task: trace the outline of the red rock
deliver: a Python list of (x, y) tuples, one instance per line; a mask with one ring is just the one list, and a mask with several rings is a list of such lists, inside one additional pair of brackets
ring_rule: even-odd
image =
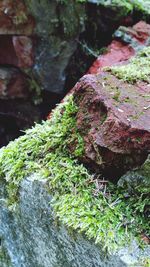
[(143, 21), (138, 22), (136, 25), (133, 26), (133, 31), (130, 32), (131, 36), (132, 36), (138, 40), (140, 42), (145, 44), (146, 46), (146, 41), (147, 43), (149, 36), (150, 38), (150, 25)]
[(18, 62), (18, 61), (14, 48), (12, 41), (12, 36), (8, 35), (4, 36), (6, 35), (1, 35), (0, 38), (0, 64), (3, 65), (12, 65), (17, 66)]
[(34, 62), (33, 49), (32, 39), (30, 37), (24, 36), (13, 36), (13, 43), (15, 52), (18, 59), (18, 63), (17, 65), (22, 68), (32, 67), (30, 66), (32, 66)]
[(0, 3), (0, 34), (2, 35), (6, 34), (25, 35), (30, 35), (33, 33), (34, 29), (34, 20), (28, 13), (27, 9), (24, 4), (23, 1), (19, 0), (11, 1), (13, 0), (1, 0)]
[(20, 98), (26, 98), (28, 95), (29, 94), (28, 89), (28, 83), (27, 78), (22, 72), (15, 68), (11, 67), (8, 68), (4, 67), (2, 68), (1, 66), (0, 71), (0, 97), (1, 99)]
[(150, 94), (150, 88), (148, 84), (143, 82), (135, 84), (130, 84), (119, 79), (107, 72), (96, 75), (86, 75), (77, 83), (74, 89), (74, 94), (75, 100), (79, 109), (77, 116), (77, 126), (80, 133), (83, 137), (85, 142), (85, 151), (82, 157), (82, 161), (89, 163), (92, 166), (99, 169), (104, 170), (105, 174), (112, 176), (117, 173), (122, 173), (127, 170), (135, 167), (143, 163), (150, 149), (150, 109), (146, 108), (148, 104), (147, 100), (145, 96)]
[(3, 36), (4, 35), (0, 36), (0, 64), (3, 65), (13, 65), (17, 67), (25, 68), (32, 67), (33, 63), (34, 63), (33, 46), (32, 38), (25, 36), (11, 36), (9, 35)]
[(111, 66), (120, 62), (126, 61), (129, 59), (137, 52), (138, 48), (141, 48), (141, 45), (147, 46), (149, 45), (150, 31), (150, 25), (143, 21), (141, 21), (132, 27), (127, 27), (121, 26), (116, 32), (114, 36), (115, 39), (117, 39), (117, 40), (113, 40), (111, 44), (108, 46), (108, 50), (104, 55), (100, 55), (91, 67), (88, 72), (90, 74), (100, 73), (103, 67), (110, 66)]
[(91, 74), (98, 73), (102, 70), (102, 68), (107, 66), (111, 66), (117, 63), (128, 60), (129, 58), (135, 54), (133, 48), (127, 45), (124, 45), (122, 42), (115, 40), (113, 41), (112, 41), (111, 45), (108, 46), (108, 52), (105, 54), (98, 57), (98, 58), (91, 67), (88, 72), (89, 73)]

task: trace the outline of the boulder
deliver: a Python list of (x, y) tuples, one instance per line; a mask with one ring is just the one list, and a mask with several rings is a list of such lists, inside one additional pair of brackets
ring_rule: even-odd
[(150, 112), (149, 97), (150, 93), (149, 80), (149, 75), (150, 71), (149, 66), (149, 48), (145, 49), (136, 58), (132, 59), (130, 63), (113, 67), (96, 75), (86, 75), (77, 83), (73, 90), (77, 105), (79, 109), (77, 116), (77, 125), (79, 130), (85, 141), (85, 151), (82, 160), (92, 165), (97, 165), (98, 170), (100, 168), (110, 176), (116, 175), (116, 171), (119, 173), (135, 167), (141, 164), (145, 159), (150, 149)]
[(21, 98), (26, 98), (28, 95), (29, 97), (29, 87), (26, 75), (25, 75), (20, 71), (16, 68), (12, 67), (1, 67), (0, 70), (0, 98), (2, 99)]
[[(143, 191), (133, 197), (128, 197), (128, 192), (124, 187), (120, 190), (118, 186), (103, 178), (102, 171), (97, 174), (90, 169), (85, 167), (79, 160), (85, 152), (83, 134), (78, 127), (78, 117), (80, 110), (76, 103), (76, 95), (67, 97), (60, 105), (56, 107), (50, 120), (45, 121), (41, 125), (37, 124), (24, 135), (0, 150), (0, 233), (3, 251), (6, 251), (6, 261), (10, 257), (12, 265), (16, 267), (45, 266), (66, 266), (70, 267), (83, 266), (100, 266), (104, 267), (113, 266), (117, 267), (141, 266), (148, 263), (149, 249), (146, 242), (143, 250), (140, 249), (141, 234), (147, 234), (148, 217), (146, 217), (147, 211), (142, 209), (145, 207), (145, 194), (143, 197)], [(97, 112), (97, 119), (100, 113), (101, 112)], [(147, 187), (144, 192), (148, 192)]]
[(20, 71), (16, 68), (12, 67), (1, 67), (0, 70), (0, 98), (2, 99), (21, 98), (26, 98), (29, 94), (29, 92), (27, 76), (25, 75)]
[[(5, 205), (5, 199), (3, 193), (3, 187), (1, 183), (0, 214), (0, 234), (2, 241), (2, 245), (10, 256), (11, 260), (11, 266), (14, 267), (55, 267), (53, 266), (62, 267), (76, 267), (80, 266), (85, 267), (119, 267), (140, 266), (144, 266), (144, 262), (147, 263), (149, 252), (148, 246), (143, 252), (138, 246), (135, 241), (129, 246), (124, 247), (113, 254), (108, 256), (103, 252), (101, 246), (95, 244), (92, 240), (88, 240), (84, 235), (80, 234), (76, 231), (71, 231), (62, 224), (57, 222), (50, 203), (51, 201), (51, 195), (48, 194), (47, 190), (48, 182), (38, 175), (34, 175), (25, 179), (22, 183), (20, 189), (20, 195), (19, 206), (16, 213), (10, 212)], [(7, 262), (8, 255), (6, 259)], [(5, 258), (3, 258), (4, 263)], [(6, 265), (1, 266), (5, 267)]]
[(129, 59), (144, 47), (150, 45), (150, 25), (143, 21), (140, 21), (132, 27), (129, 27), (121, 26), (115, 31), (114, 35), (114, 39), (111, 44), (107, 47), (106, 52), (102, 55), (99, 56), (90, 68), (88, 72), (89, 74), (100, 73), (103, 67), (110, 66), (114, 65), (115, 64), (129, 60)]
[(19, 35), (27, 35), (27, 36), (32, 34), (34, 29), (34, 20), (28, 12), (26, 6), (25, 6), (23, 1), (16, 0), (16, 1), (7, 0), (2, 0), (0, 3), (0, 35), (14, 35), (12, 34)]

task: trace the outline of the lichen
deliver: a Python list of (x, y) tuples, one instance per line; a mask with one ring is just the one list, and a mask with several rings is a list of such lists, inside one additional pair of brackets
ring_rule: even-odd
[[(147, 231), (147, 221), (143, 214), (143, 210), (136, 210), (136, 197), (139, 198), (139, 194), (134, 197), (130, 197), (124, 194), (124, 189), (120, 189), (110, 183), (98, 179), (95, 174), (91, 174), (78, 160), (84, 152), (84, 142), (77, 128), (76, 121), (76, 117), (78, 110), (71, 95), (67, 100), (56, 108), (50, 120), (42, 123), (41, 125), (37, 124), (34, 128), (27, 130), (25, 135), (12, 142), (6, 147), (2, 148), (0, 152), (0, 179), (5, 180), (8, 199), (7, 205), (13, 210), (19, 200), (19, 189), (22, 179), (33, 173), (38, 173), (42, 177), (46, 178), (49, 185), (48, 190), (53, 197), (52, 204), (56, 216), (65, 225), (86, 234), (88, 238), (95, 239), (95, 242), (101, 244), (105, 250), (109, 251), (110, 253), (118, 248), (118, 246), (126, 244), (134, 236)], [(141, 197), (140, 207), (144, 203)]]
[(137, 56), (132, 58), (129, 63), (128, 65), (118, 66), (114, 66), (106, 68), (104, 69), (112, 72), (115, 76), (124, 81), (126, 81), (129, 83), (134, 83), (138, 81), (143, 81), (149, 83), (150, 83), (150, 47), (145, 48), (139, 52)]

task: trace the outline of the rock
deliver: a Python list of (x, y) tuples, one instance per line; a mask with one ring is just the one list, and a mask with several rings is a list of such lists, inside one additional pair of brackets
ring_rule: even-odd
[(0, 3), (0, 34), (3, 35), (27, 35), (27, 36), (32, 34), (34, 29), (34, 20), (29, 14), (26, 7), (23, 2), (23, 1), (16, 0), (16, 1), (7, 0), (2, 0)]
[(13, 36), (7, 35), (5, 36), (1, 36), (0, 39), (0, 64), (3, 65), (8, 65), (18, 67), (22, 69), (22, 70), (26, 68), (31, 68), (34, 62), (34, 58), (33, 45), (32, 38), (25, 36)]
[[(0, 44), (0, 64), (8, 64), (19, 67), (23, 70), (25, 68), (30, 68), (32, 74), (42, 89), (55, 93), (63, 94), (66, 86), (68, 89), (72, 84), (67, 75), (71, 74), (73, 82), (78, 80), (87, 69), (93, 60), (94, 50), (99, 49), (102, 45), (106, 45), (111, 39), (111, 35), (118, 26), (130, 17), (132, 21), (132, 13), (135, 7), (142, 10), (143, 13), (147, 12), (148, 3), (141, 2), (137, 5), (134, 1), (130, 3), (127, 1), (120, 2), (116, 1), (89, 1), (81, 3), (70, 1), (67, 3), (60, 1), (45, 1), (28, 0), (22, 1), (16, 0), (16, 2), (2, 0), (0, 4), (0, 29), (1, 39), (4, 35), (4, 45)], [(87, 64), (78, 54), (83, 53), (83, 58), (88, 60)], [(127, 57), (133, 53), (131, 48), (127, 52)], [(36, 40), (35, 52), (33, 48), (33, 40)], [(75, 69), (72, 71), (73, 75), (70, 72), (70, 65)], [(122, 55), (125, 51), (121, 46), (115, 45), (122, 49)], [(82, 49), (85, 43), (85, 52), (81, 52)], [(93, 48), (93, 54), (87, 55)], [(104, 42), (99, 36), (103, 36)]]
[(136, 188), (140, 186), (141, 189), (141, 187), (150, 188), (150, 154), (147, 159), (144, 163), (139, 169), (132, 171), (127, 172), (126, 174), (119, 179), (118, 184), (121, 187), (125, 187), (126, 185), (128, 191), (131, 193), (134, 191), (136, 191)]
[(56, 220), (50, 203), (51, 201), (51, 197), (47, 192), (47, 181), (36, 174), (25, 179), (22, 183), (20, 189), (20, 197), (19, 206), (16, 213), (10, 212), (5, 205), (5, 198), (2, 183), (0, 188), (1, 192), (0, 202), (1, 200), (0, 211), (0, 235), (3, 240), (3, 245), (6, 247), (11, 259), (12, 266), (17, 267), (34, 267), (32, 266), (41, 267), (39, 266), (46, 267), (76, 267), (80, 266), (85, 267), (110, 267), (108, 266), (117, 267), (128, 267), (132, 265), (138, 266), (142, 266), (142, 264), (148, 257), (149, 249), (147, 248), (143, 251), (139, 249), (135, 242), (131, 245), (121, 249), (107, 258), (100, 246), (94, 244), (94, 242), (86, 239), (85, 236), (76, 232), (71, 232), (61, 224), (58, 224)]
[(143, 21), (140, 21), (132, 27), (127, 27), (121, 26), (115, 31), (114, 35), (114, 39), (112, 42), (108, 47), (104, 55), (100, 55), (90, 68), (88, 72), (89, 74), (100, 73), (103, 67), (110, 66), (111, 66), (118, 63), (129, 60), (129, 59), (144, 47), (150, 45), (150, 25)]
[(39, 109), (32, 102), (25, 100), (27, 99), (23, 99), (17, 98), (19, 99), (4, 100), (4, 99), (0, 100), (0, 147), (1, 147), (8, 144), (11, 140), (13, 140), (21, 135), (24, 130), (32, 126), (35, 122), (39, 122), (41, 119), (41, 115)]
[(0, 239), (1, 244), (0, 245), (0, 266), (3, 267), (13, 267), (11, 263), (10, 257), (9, 256), (6, 250), (3, 246), (3, 240)]
[(81, 159), (93, 165), (97, 165), (97, 169), (102, 168), (107, 175), (111, 176), (116, 175), (116, 170), (119, 173), (137, 166), (143, 163), (150, 149), (150, 126), (149, 122), (150, 114), (149, 101), (148, 99), (150, 94), (149, 79), (149, 48), (147, 48), (127, 65), (120, 65), (115, 67), (110, 68), (110, 72), (104, 71), (96, 75), (86, 75), (78, 82), (74, 89), (74, 94), (79, 111), (77, 117), (77, 122), (78, 128), (84, 139), (85, 143), (85, 153)]
[[(83, 138), (78, 129), (76, 120), (80, 112), (78, 107), (75, 102), (75, 96), (70, 96), (54, 110), (51, 121), (46, 121), (41, 125), (37, 124), (24, 135), (0, 150), (0, 235), (3, 242), (3, 246), (10, 256), (12, 264), (16, 267), (45, 266), (66, 266), (70, 267), (83, 266), (105, 266), (121, 266), (128, 267), (132, 265), (139, 266), (148, 261), (149, 249), (147, 243), (144, 250), (140, 249), (136, 236), (146, 232), (147, 228), (148, 219), (144, 216), (142, 211), (138, 212), (136, 208), (140, 206), (134, 204), (140, 200), (142, 207), (146, 204), (142, 194), (138, 197), (128, 199), (124, 195), (125, 191), (118, 191), (117, 185), (111, 184), (106, 180), (100, 178), (102, 174), (99, 170), (99, 176), (87, 168), (78, 160), (84, 152), (84, 147)], [(72, 150), (76, 145), (76, 151)], [(99, 114), (97, 111), (97, 119)]]
[(23, 68), (27, 68), (32, 67), (33, 63), (34, 63), (33, 46), (32, 39), (26, 36), (13, 36), (12, 42), (13, 42), (15, 52), (18, 59), (18, 67)]
[[(76, 39), (78, 39), (81, 32), (83, 32), (84, 28), (85, 10), (84, 11), (85, 6), (79, 3), (70, 0), (67, 4), (54, 1), (39, 1), (33, 0), (29, 1), (27, 0), (25, 1), (36, 22), (35, 33), (38, 38), (38, 41), (36, 45), (35, 56), (35, 63), (33, 67), (33, 71), (35, 76), (41, 87), (48, 91), (61, 94), (64, 90), (66, 75), (65, 71), (68, 64), (71, 58), (77, 47), (77, 43)], [(40, 18), (44, 18), (41, 20)]]
[(1, 67), (0, 70), (0, 98), (2, 99), (21, 98), (25, 98), (29, 95), (28, 86), (27, 76), (26, 76), (20, 71), (16, 68), (12, 67)]
[[(93, 3), (99, 5), (100, 5), (108, 9), (108, 10), (110, 9), (112, 11), (119, 11), (116, 13), (120, 16), (124, 14), (126, 15), (128, 14), (132, 14), (132, 12), (138, 13), (138, 15), (142, 15), (142, 16), (147, 18), (148, 21), (150, 17), (150, 10), (149, 12), (150, 5), (149, 0), (146, 1), (142, 0), (134, 0), (130, 1), (126, 0), (121, 2), (117, 0), (110, 1), (100, 0), (88, 0), (89, 3)], [(114, 16), (114, 20), (116, 19)]]

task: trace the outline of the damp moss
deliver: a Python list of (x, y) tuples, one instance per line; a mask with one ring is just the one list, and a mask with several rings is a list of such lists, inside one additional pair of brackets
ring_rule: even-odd
[[(103, 6), (107, 8), (115, 9), (120, 10), (120, 14), (117, 15), (120, 16), (124, 16), (128, 15), (128, 14), (133, 12), (133, 10), (137, 11), (141, 13), (146, 16), (149, 16), (150, 14), (150, 1), (148, 0), (121, 0), (123, 1), (117, 0), (98, 0), (94, 2), (98, 5), (99, 5)], [(89, 3), (93, 1), (88, 0), (75, 0), (76, 2), (81, 3)], [(63, 3), (68, 4), (69, 1), (67, 0), (59, 0), (57, 1)]]
[(1, 245), (0, 248), (0, 266), (3, 267), (13, 267), (11, 263), (10, 257), (9, 256), (5, 248)]
[(61, 155), (68, 155), (68, 150), (71, 149), (72, 155), (80, 157), (83, 152), (84, 148), (84, 144), (83, 140), (78, 131), (76, 125), (76, 118), (77, 108), (71, 96), (67, 102), (59, 105), (56, 109), (51, 119), (47, 121), (42, 123), (41, 125), (37, 124), (31, 129), (27, 130), (25, 135), (17, 139), (13, 142), (10, 142), (8, 146), (1, 149), (0, 156), (0, 171), (1, 177), (4, 177), (7, 183), (7, 189), (8, 193), (9, 205), (15, 203), (17, 195), (18, 188), (21, 180), (26, 176), (36, 171), (40, 171), (42, 169), (45, 173), (49, 173), (48, 169), (46, 169), (46, 161), (47, 157), (55, 155), (59, 156), (59, 160)]
[(121, 66), (116, 66), (105, 68), (107, 70), (112, 72), (115, 76), (124, 81), (126, 81), (130, 83), (134, 83), (138, 81), (143, 81), (149, 83), (150, 83), (150, 47), (146, 47), (148, 48), (145, 48), (141, 51), (138, 54), (138, 55), (130, 60), (129, 64)]
[[(0, 151), (0, 179), (5, 180), (8, 199), (8, 207), (13, 209), (19, 200), (19, 189), (21, 181), (28, 175), (35, 173), (40, 174), (40, 177), (47, 178), (48, 184), (48, 190), (53, 197), (52, 204), (55, 214), (63, 224), (80, 232), (84, 232), (88, 238), (94, 239), (96, 243), (100, 243), (104, 249), (110, 252), (115, 251), (120, 246), (125, 244), (132, 239), (133, 236), (140, 235), (141, 232), (147, 232), (148, 227), (146, 218), (143, 215), (143, 210), (138, 209), (137, 214), (135, 209), (136, 201), (136, 197), (139, 199), (140, 193), (136, 196), (131, 197), (124, 195), (124, 189), (119, 189), (114, 185), (99, 179), (95, 174), (91, 174), (78, 160), (84, 152), (84, 142), (78, 131), (76, 123), (76, 117), (78, 109), (71, 95), (67, 100), (56, 108), (51, 119), (40, 125), (37, 124), (34, 128), (27, 130), (25, 135), (10, 143)], [(138, 202), (139, 208), (144, 203), (142, 197), (140, 202)]]

